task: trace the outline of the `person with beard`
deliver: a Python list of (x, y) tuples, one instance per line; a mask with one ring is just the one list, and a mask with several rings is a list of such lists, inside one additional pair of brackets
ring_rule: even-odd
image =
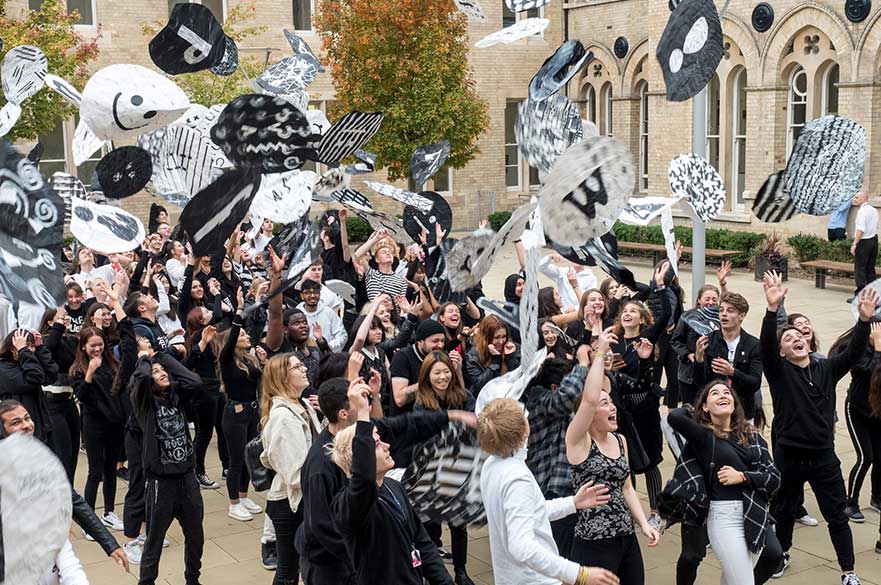
[(432, 351), (442, 351), (445, 340), (445, 331), (443, 325), (433, 320), (422, 320), (416, 328), (414, 344), (397, 351), (391, 361), (390, 370), (393, 396), (390, 401), (388, 415), (412, 411), (413, 403), (418, 387), (418, 379), (424, 357)]
[(320, 306), (322, 284), (313, 280), (307, 280), (302, 283), (300, 295), (303, 300), (296, 307), (305, 314), (309, 322), (313, 340), (320, 345), (325, 343), (329, 351), (340, 351), (346, 343), (348, 336), (338, 315), (334, 310), (326, 306)]

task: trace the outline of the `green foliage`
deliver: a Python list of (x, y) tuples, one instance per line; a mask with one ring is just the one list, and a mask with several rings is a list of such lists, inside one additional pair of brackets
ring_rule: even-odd
[(510, 211), (500, 211), (489, 214), (488, 218), (491, 228), (495, 231), (499, 231), (504, 224), (509, 220), (512, 214)]
[[(13, 18), (4, 11), (0, 12), (0, 36), (3, 40), (4, 50), (0, 57), (4, 57), (7, 51), (19, 45), (32, 45), (40, 48), (47, 56), (49, 72), (65, 79), (81, 90), (90, 75), (88, 65), (99, 55), (97, 40), (88, 42), (73, 28), (80, 16), (75, 12), (68, 15), (65, 2), (61, 0), (44, 0), (40, 11), (28, 11), (23, 18)], [(22, 103), (22, 115), (5, 138), (13, 142), (17, 140), (32, 140), (53, 130), (59, 120), (71, 116), (75, 109), (55, 91), (45, 87)], [(0, 93), (0, 108), (7, 103)]]
[(346, 221), (346, 225), (348, 237), (351, 242), (365, 242), (374, 231), (367, 221), (357, 216), (349, 216)]
[[(207, 70), (174, 76), (173, 80), (187, 95), (191, 102), (209, 107), (216, 104), (224, 104), (241, 95), (252, 92), (250, 78), (260, 74), (262, 67), (262, 59), (248, 58), (240, 51), (239, 56), (239, 67), (231, 76), (219, 76)], [(258, 35), (267, 30), (268, 26), (245, 26), (246, 22), (254, 18), (256, 11), (254, 0), (232, 3), (223, 25), (224, 32), (236, 41), (239, 49), (243, 47), (242, 41)], [(164, 26), (165, 22), (155, 21), (141, 25), (143, 34), (151, 38)]]
[[(738, 250), (743, 252), (733, 257), (731, 262), (736, 266), (746, 266), (754, 255), (760, 252), (766, 239), (766, 235), (761, 233), (709, 228), (706, 232), (706, 248), (713, 249)], [(663, 245), (664, 241), (663, 233), (659, 225), (643, 226), (634, 226), (617, 223), (614, 227), (614, 231), (619, 241), (656, 244)], [(674, 233), (677, 240), (681, 241), (684, 247), (690, 247), (692, 243), (692, 229), (687, 226), (674, 226)]]
[(378, 165), (387, 168), (390, 181), (410, 177), (409, 162), (415, 147), (448, 139), (452, 150), (446, 167), (461, 168), (478, 153), (477, 139), (486, 129), (489, 121), (487, 103), (478, 96), (468, 58), (467, 18), (448, 0), (323, 0), (315, 24), (321, 35), (338, 102), (331, 115), (353, 110), (384, 113), (383, 129), (369, 142), (368, 149), (378, 154)]
[[(795, 253), (799, 263), (818, 259), (841, 262), (853, 262), (853, 257), (850, 253), (851, 240), (842, 240), (830, 242), (824, 238), (810, 234), (801, 233), (788, 237), (788, 243)], [(879, 258), (877, 264), (881, 264), (881, 258)]]

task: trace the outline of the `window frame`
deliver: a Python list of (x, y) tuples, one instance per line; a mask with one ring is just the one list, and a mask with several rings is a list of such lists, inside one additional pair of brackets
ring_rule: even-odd
[(644, 192), (648, 191), (648, 167), (649, 133), (648, 96), (648, 84), (646, 80), (639, 80), (637, 87), (637, 91), (639, 98), (639, 173), (639, 192)]
[(294, 17), (294, 9), (295, 3), (299, 0), (292, 0), (291, 6), (292, 24), (294, 32), (310, 32), (314, 31), (315, 0), (309, 0), (310, 6), (309, 28), (303, 29), (296, 27), (296, 21)]
[[(722, 150), (723, 118), (722, 90), (721, 83), (718, 73), (714, 73), (707, 87), (706, 127), (705, 144), (706, 159), (721, 175), (722, 171)], [(714, 113), (713, 104), (714, 100), (716, 104), (715, 109), (715, 133), (711, 133), (711, 128), (714, 126), (712, 118)], [(712, 154), (712, 144), (715, 144), (715, 158)], [(715, 97), (712, 87), (715, 81)]]
[[(788, 77), (787, 92), (787, 115), (786, 138), (786, 158), (791, 153), (797, 138), (795, 135), (795, 128), (802, 129), (809, 119), (810, 95), (810, 80), (807, 74), (807, 70), (802, 65), (797, 63), (793, 68)], [(805, 83), (805, 90), (802, 101), (795, 102), (792, 97), (797, 94), (795, 87), (795, 79), (798, 74), (804, 75)], [(803, 105), (805, 113), (803, 122), (796, 124), (794, 121), (795, 105)]]
[[(746, 167), (747, 123), (746, 120), (740, 128), (740, 114), (742, 102), (741, 97), (741, 86), (743, 90), (743, 97), (746, 101), (746, 89), (748, 82), (748, 72), (744, 66), (735, 72), (732, 80), (731, 103), (731, 112), (732, 118), (730, 148), (731, 152), (730, 181), (729, 190), (731, 194), (730, 203), (732, 211), (744, 211), (746, 203), (743, 196), (745, 190), (746, 172)], [(743, 145), (744, 156), (741, 160), (740, 151), (740, 145)], [(748, 102), (743, 104), (748, 116)], [(739, 179), (742, 173), (743, 180)]]
[[(501, 0), (502, 4), (502, 15), (501, 28), (507, 28), (514, 25), (524, 19), (529, 18), (528, 13), (534, 10), (538, 10), (538, 14), (533, 18), (545, 18), (545, 7), (534, 8), (524, 11), (513, 13), (514, 17), (514, 22), (510, 24), (505, 25), (505, 12), (513, 12), (508, 9), (505, 0)], [(524, 38), (526, 39), (534, 37), (544, 38), (544, 31)]]
[(602, 115), (603, 128), (601, 129), (601, 133), (608, 137), (613, 137), (613, 87), (611, 82), (605, 82), (601, 88), (600, 93), (600, 99), (603, 106), (602, 110), (603, 116)]
[[(97, 21), (97, 0), (86, 0), (91, 3), (92, 23), (78, 23), (74, 25), (75, 30), (96, 30), (98, 26)], [(31, 8), (31, 0), (27, 0), (27, 6), (28, 10), (40, 11), (40, 8)], [(70, 9), (67, 4), (67, 0), (65, 0), (65, 6), (69, 15)], [(38, 0), (41, 8), (43, 0)]]
[[(511, 134), (514, 138), (514, 142), (508, 143), (507, 120), (507, 109), (512, 106), (515, 110), (515, 113), (519, 115), (519, 105), (523, 100), (506, 100), (505, 127), (505, 136), (504, 149), (503, 153), (505, 158), (504, 162), (503, 173), (505, 178), (506, 190), (510, 192), (517, 192), (523, 190), (523, 179), (522, 166), (523, 157), (519, 147), (519, 143), (516, 142), (516, 135), (513, 128)], [(517, 185), (509, 185), (507, 177), (508, 168), (517, 168)], [(516, 154), (516, 162), (510, 165), (507, 160), (507, 152), (510, 147), (514, 147)], [(515, 116), (515, 124), (516, 122), (516, 114)]]
[[(452, 194), (454, 190), (453, 181), (453, 169), (444, 165), (431, 180), (432, 182), (432, 190), (440, 194)], [(447, 177), (447, 189), (441, 190), (437, 189), (436, 177), (444, 172)]]
[[(822, 116), (838, 113), (838, 105), (840, 105), (840, 91), (836, 84), (840, 83), (840, 65), (836, 62), (832, 62), (826, 66), (821, 78), (821, 107), (820, 111)], [(833, 70), (837, 70), (838, 80), (835, 85), (834, 89), (836, 93), (836, 112), (829, 112), (829, 97), (831, 88), (829, 82)]]

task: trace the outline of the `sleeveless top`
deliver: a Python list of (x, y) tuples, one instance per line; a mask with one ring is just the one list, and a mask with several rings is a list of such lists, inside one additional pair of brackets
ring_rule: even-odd
[(587, 458), (582, 463), (572, 466), (573, 487), (575, 491), (588, 482), (593, 481), (597, 484), (605, 484), (609, 489), (610, 500), (607, 504), (578, 511), (578, 519), (575, 529), (575, 536), (583, 540), (596, 540), (632, 534), (634, 530), (632, 517), (624, 499), (623, 490), (624, 482), (630, 478), (630, 469), (622, 438), (618, 433), (613, 433), (619, 443), (620, 455), (617, 459), (610, 458), (601, 452), (595, 441), (591, 441), (591, 447)]

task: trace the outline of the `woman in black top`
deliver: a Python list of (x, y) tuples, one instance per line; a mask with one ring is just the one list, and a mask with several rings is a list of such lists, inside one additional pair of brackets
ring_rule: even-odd
[(97, 329), (101, 332), (111, 349), (119, 343), (119, 335), (118, 328), (113, 311), (105, 303), (94, 303), (88, 309), (85, 316), (84, 327), (93, 327)]
[(520, 353), (519, 348), (510, 338), (507, 326), (496, 315), (486, 315), (482, 321), (474, 338), (474, 344), (466, 354), (464, 368), (466, 381), (475, 397), (489, 381), (519, 367), (520, 363)]
[(568, 360), (573, 359), (575, 352), (571, 346), (563, 339), (562, 332), (550, 319), (539, 319), (538, 326), (540, 336), (539, 349), (543, 348), (547, 348), (548, 358), (554, 358)]
[(51, 355), (42, 344), (42, 336), (23, 329), (16, 329), (8, 334), (0, 346), (0, 400), (12, 398), (20, 402), (30, 414), (35, 426), (34, 435), (51, 446), (51, 423), (46, 399), (42, 387), (56, 383), (58, 376), (58, 367), (52, 360)]
[(116, 530), (123, 530), (122, 521), (114, 514), (117, 478), (116, 471), (124, 440), (126, 415), (121, 394), (112, 392), (114, 381), (119, 365), (100, 331), (93, 327), (84, 327), (80, 333), (75, 361), (70, 368), (71, 385), (77, 398), (82, 406), (82, 432), (88, 460), (88, 476), (83, 495), (87, 503), (95, 510), (98, 486), (103, 481), (104, 508), (103, 523)]
[(254, 514), (262, 512), (262, 508), (248, 498), (249, 475), (244, 463), (245, 445), (258, 434), (259, 413), (258, 408), (258, 390), (262, 374), (257, 360), (250, 352), (251, 347), (249, 335), (242, 329), (243, 292), (240, 287), (238, 294), (238, 305), (230, 328), (216, 335), (215, 342), (220, 349), (219, 358), (220, 378), (228, 400), (224, 410), (222, 426), (228, 449), (230, 461), (227, 479), (227, 489), (230, 502), (229, 517), (242, 521), (252, 520)]

